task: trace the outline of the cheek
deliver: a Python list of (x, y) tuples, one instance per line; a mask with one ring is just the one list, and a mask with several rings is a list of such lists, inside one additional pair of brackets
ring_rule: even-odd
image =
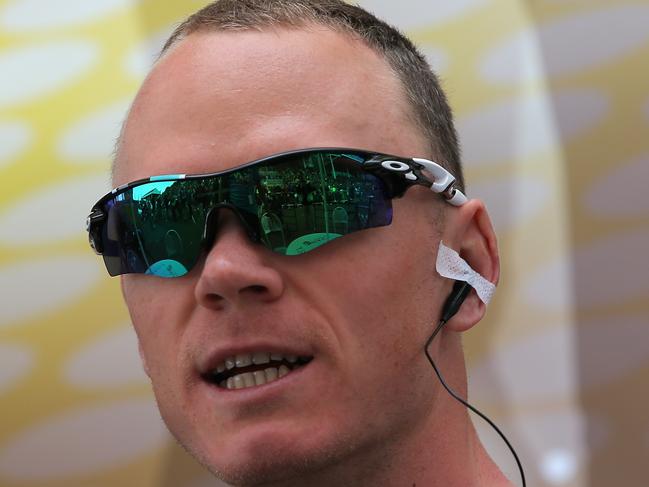
[(375, 430), (376, 434), (389, 436), (391, 430), (411, 430), (430, 408), (434, 397), (434, 377), (423, 352), (425, 342), (433, 328), (432, 307), (433, 297), (423, 297), (433, 293), (434, 276), (426, 275), (424, 267), (412, 267), (397, 258), (384, 268), (366, 268), (362, 278), (349, 276), (350, 287), (339, 285), (336, 296), (340, 305), (334, 323), (342, 352), (339, 363), (342, 376), (340, 386), (336, 392), (346, 406), (343, 418), (351, 417), (366, 430)]
[[(368, 287), (368, 299), (362, 308), (364, 316), (358, 316), (356, 320), (365, 340), (367, 354), (372, 354), (375, 362), (379, 362), (383, 373), (399, 375), (404, 367), (409, 367), (414, 359), (419, 356), (426, 338), (432, 325), (431, 299), (433, 279), (418, 266), (413, 266), (411, 261), (396, 258), (392, 260), (393, 267), (374, 274), (373, 282), (383, 282), (380, 286)], [(376, 350), (382, 351), (377, 355)], [(360, 308), (356, 303), (356, 310)]]
[[(439, 284), (430, 253), (413, 242), (427, 241), (425, 236), (411, 233), (407, 239), (400, 238), (404, 231), (393, 232), (390, 227), (352, 234), (323, 248), (322, 255), (313, 255), (313, 262), (300, 262), (305, 275), (319, 276), (317, 280), (309, 280), (309, 288), (303, 287), (304, 300), (322, 307), (327, 321), (333, 326), (341, 347), (355, 347), (354, 351), (348, 351), (347, 356), (359, 357), (358, 361), (370, 362), (391, 360), (390, 366), (398, 366), (420, 352), (429, 333), (432, 329)], [(326, 261), (328, 265), (322, 266), (321, 261)]]
[(183, 393), (186, 389), (188, 378), (188, 365), (185, 361), (186, 325), (189, 319), (188, 313), (193, 307), (193, 288), (188, 284), (175, 279), (158, 279), (147, 276), (127, 275), (122, 278), (122, 290), (139, 342), (145, 364), (162, 417), (171, 431), (180, 431), (187, 427), (187, 419), (183, 413), (186, 409), (186, 399)]
[(377, 237), (371, 241), (384, 243), (364, 248), (362, 252), (355, 248), (351, 250), (347, 287), (343, 285), (336, 287), (339, 299), (345, 300), (347, 316), (339, 317), (345, 320), (351, 319), (348, 324), (362, 348), (364, 358), (394, 380), (416, 371), (410, 369), (414, 363), (428, 368), (423, 355), (423, 348), (426, 340), (434, 328), (440, 304), (440, 290), (442, 282), (435, 269), (434, 235), (430, 224), (414, 224), (402, 210), (396, 216), (392, 226), (377, 230)]
[(121, 282), (122, 292), (145, 359), (150, 372), (154, 374), (162, 368), (176, 363), (170, 358), (177, 355), (182, 343), (181, 338), (183, 327), (188, 318), (188, 313), (192, 309), (193, 295), (192, 288), (186, 283), (182, 283), (173, 279), (164, 279), (135, 275), (124, 275)]

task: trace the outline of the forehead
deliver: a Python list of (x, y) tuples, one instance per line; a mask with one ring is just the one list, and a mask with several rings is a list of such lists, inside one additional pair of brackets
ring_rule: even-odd
[(426, 145), (411, 117), (401, 84), (384, 59), (360, 41), (325, 28), (312, 27), (307, 30), (278, 29), (266, 31), (206, 32), (194, 33), (174, 46), (160, 61), (146, 80), (137, 96), (126, 123), (117, 164), (116, 183), (162, 173), (197, 173), (221, 170), (278, 152), (309, 147), (352, 147), (405, 155), (423, 155)]

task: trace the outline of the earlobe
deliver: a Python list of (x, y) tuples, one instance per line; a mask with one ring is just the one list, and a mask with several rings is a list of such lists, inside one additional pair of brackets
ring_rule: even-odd
[[(500, 268), (496, 237), (489, 217), (483, 202), (479, 200), (470, 200), (458, 210), (451, 224), (453, 246), (457, 249), (460, 255), (469, 265), (476, 272), (490, 282), (496, 284), (499, 278)], [(473, 288), (455, 316), (449, 320), (446, 327), (457, 332), (462, 332), (471, 328), (485, 316), (487, 306), (480, 298)]]
[(457, 314), (448, 321), (445, 327), (456, 332), (463, 332), (469, 330), (483, 318), (486, 312), (486, 306), (479, 298), (473, 289), (465, 299)]

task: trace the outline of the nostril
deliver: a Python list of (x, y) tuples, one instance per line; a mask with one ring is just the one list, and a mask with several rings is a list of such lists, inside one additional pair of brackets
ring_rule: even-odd
[[(209, 307), (216, 309), (225, 306), (225, 303), (230, 300), (226, 294), (221, 294), (213, 292), (209, 292), (202, 295), (203, 304)], [(239, 289), (237, 294), (246, 295), (247, 293), (249, 297), (258, 297), (263, 299), (266, 295), (270, 294), (270, 290), (267, 286), (261, 285), (249, 285), (251, 286), (246, 286)]]
[(221, 295), (213, 293), (214, 294), (209, 294), (205, 295), (205, 298), (208, 303), (212, 305), (217, 305), (221, 303), (224, 299)]
[(246, 288), (256, 294), (262, 294), (266, 292), (267, 292), (267, 288), (265, 286), (261, 285), (253, 285)]

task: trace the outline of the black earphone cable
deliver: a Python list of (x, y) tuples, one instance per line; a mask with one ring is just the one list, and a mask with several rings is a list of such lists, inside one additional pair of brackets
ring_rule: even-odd
[(448, 386), (428, 351), (430, 345), (441, 329), (457, 311), (468, 294), (471, 288), (468, 283), (457, 281), (451, 296), (445, 304), (441, 319), (438, 325), (427, 341), (424, 350), (426, 356), (442, 385), (451, 396), (485, 421), (498, 433), (509, 449), (515, 460), (521, 476), (522, 486), (526, 487), (526, 481), (523, 468), (519, 458), (515, 450), (505, 435), (496, 425), (496, 424), (483, 413), (463, 399)]

